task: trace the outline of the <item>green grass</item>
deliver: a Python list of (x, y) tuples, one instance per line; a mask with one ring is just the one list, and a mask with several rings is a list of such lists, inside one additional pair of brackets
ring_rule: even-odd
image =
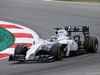
[(77, 1), (88, 2), (99, 2), (100, 0), (56, 0), (59, 1)]

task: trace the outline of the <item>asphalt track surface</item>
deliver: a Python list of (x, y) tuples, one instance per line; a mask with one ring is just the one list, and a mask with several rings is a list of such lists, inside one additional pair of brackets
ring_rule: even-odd
[[(51, 2), (47, 2), (36, 0), (0, 0), (0, 20), (2, 20), (15, 23), (22, 25), (23, 25), (32, 29), (39, 34), (40, 38), (42, 38), (46, 39), (52, 36), (53, 34), (53, 28), (56, 27), (64, 27), (67, 25), (74, 25), (79, 26), (77, 25), (83, 26), (81, 25), (86, 25), (90, 26), (90, 35), (95, 36), (97, 36), (99, 40), (100, 38), (100, 5), (86, 4), (82, 4), (74, 3), (76, 4), (70, 3), (65, 3)], [(81, 55), (73, 57), (65, 58), (61, 61), (45, 62), (32, 62), (34, 61), (21, 63), (15, 61), (9, 62), (8, 59), (1, 60), (0, 63), (0, 75), (100, 75), (100, 46), (97, 53), (93, 53)]]

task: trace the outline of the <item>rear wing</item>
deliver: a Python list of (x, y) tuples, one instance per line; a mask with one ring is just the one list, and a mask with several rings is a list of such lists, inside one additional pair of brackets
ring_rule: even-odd
[(85, 40), (88, 36), (89, 38), (89, 26), (67, 26), (66, 25), (65, 30), (71, 34), (73, 32), (83, 32), (83, 33)]

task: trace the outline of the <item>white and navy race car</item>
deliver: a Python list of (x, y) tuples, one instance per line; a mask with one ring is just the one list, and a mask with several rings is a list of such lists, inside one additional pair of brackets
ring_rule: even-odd
[[(18, 44), (15, 49), (14, 55), (9, 56), (9, 61), (13, 61), (11, 60), (18, 61), (33, 60), (49, 60), (51, 59), (62, 60), (63, 57), (69, 56), (76, 55), (84, 53), (95, 53), (97, 51), (98, 47), (98, 41), (96, 37), (89, 36), (89, 27), (87, 26), (66, 26), (64, 29), (60, 28), (53, 28), (57, 31), (55, 31), (55, 36), (52, 36), (51, 39), (47, 40), (39, 39), (38, 41), (34, 41), (32, 46), (29, 48), (27, 48), (25, 44)], [(82, 32), (84, 37), (84, 41), (81, 41), (80, 39), (80, 35), (74, 35), (70, 34), (73, 32)]]

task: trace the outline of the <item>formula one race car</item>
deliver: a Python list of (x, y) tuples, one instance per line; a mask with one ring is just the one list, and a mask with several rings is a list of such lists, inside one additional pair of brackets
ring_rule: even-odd
[[(9, 56), (9, 61), (13, 61), (11, 60), (17, 61), (32, 60), (49, 60), (51, 59), (62, 60), (62, 58), (66, 56), (77, 55), (83, 53), (95, 53), (97, 51), (98, 47), (98, 41), (96, 37), (89, 36), (89, 27), (87, 26), (67, 26), (64, 29), (60, 28), (53, 28), (57, 31), (55, 31), (55, 36), (52, 36), (52, 38), (48, 40), (39, 39), (38, 41), (34, 41), (32, 46), (29, 48), (25, 47), (27, 46), (23, 44), (18, 44), (15, 49), (14, 55)], [(81, 41), (80, 39), (80, 35), (74, 35), (73, 37), (71, 33), (73, 32), (82, 32), (84, 37), (84, 41)]]

